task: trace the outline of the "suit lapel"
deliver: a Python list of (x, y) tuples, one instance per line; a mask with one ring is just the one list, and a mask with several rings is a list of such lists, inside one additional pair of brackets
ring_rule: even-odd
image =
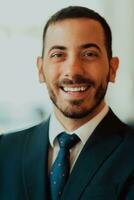
[(78, 158), (73, 169), (63, 193), (62, 198), (63, 200), (74, 199), (76, 200), (79, 199), (87, 185), (88, 184), (89, 184), (94, 177), (96, 173), (101, 167), (103, 163), (110, 155), (119, 145), (122, 141), (122, 138), (120, 134), (120, 130), (123, 129), (122, 124), (112, 112), (111, 110), (110, 110), (106, 117), (105, 117), (88, 140)]
[(47, 179), (48, 174), (48, 164), (47, 166), (48, 160), (48, 149), (49, 145), (48, 138), (48, 131), (49, 121), (46, 122), (48, 123), (41, 123), (43, 124), (36, 126), (38, 127), (34, 127), (31, 133), (27, 135), (27, 138), (24, 151), (23, 158), (23, 175), (26, 192), (28, 199), (37, 200), (48, 200), (47, 193), (48, 195), (48, 187), (47, 189), (48, 183), (47, 184), (48, 178)]

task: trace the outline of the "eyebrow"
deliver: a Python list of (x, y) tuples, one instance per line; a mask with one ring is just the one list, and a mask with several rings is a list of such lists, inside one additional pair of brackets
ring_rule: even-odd
[(50, 52), (55, 49), (64, 50), (68, 49), (67, 48), (63, 46), (57, 45), (52, 46), (49, 50), (49, 52)]
[[(93, 43), (88, 43), (80, 45), (80, 48), (83, 49), (92, 48), (93, 47), (97, 49), (101, 52), (101, 50), (99, 46), (97, 44)], [(67, 47), (59, 45), (55, 45), (53, 46), (49, 49), (49, 53), (50, 52), (55, 49), (63, 50), (67, 50)]]
[(82, 45), (79, 47), (83, 49), (92, 48), (93, 47), (97, 49), (101, 52), (101, 50), (99, 46), (97, 44), (93, 43), (87, 43)]

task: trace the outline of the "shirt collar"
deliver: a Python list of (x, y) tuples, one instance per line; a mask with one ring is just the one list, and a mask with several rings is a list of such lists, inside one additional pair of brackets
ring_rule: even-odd
[[(98, 114), (93, 118), (79, 128), (72, 132), (69, 132), (67, 131), (68, 134), (73, 134), (75, 131), (75, 133), (80, 139), (83, 144), (84, 145), (90, 136), (97, 126), (102, 120), (108, 112), (109, 108), (106, 104), (104, 107), (99, 114)], [(60, 122), (59, 122), (54, 113), (53, 112), (50, 118), (49, 135), (49, 140), (52, 147), (53, 147), (54, 143), (55, 140), (58, 135), (62, 132), (66, 131)]]

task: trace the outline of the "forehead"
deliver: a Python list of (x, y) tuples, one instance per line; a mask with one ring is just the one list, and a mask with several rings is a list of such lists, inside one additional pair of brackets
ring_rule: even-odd
[(51, 46), (54, 45), (60, 45), (69, 46), (73, 45), (74, 46), (78, 46), (82, 44), (83, 43), (96, 43), (99, 45), (104, 45), (104, 31), (101, 25), (98, 21), (86, 18), (79, 18), (75, 19), (66, 19), (61, 21), (55, 22), (57, 23), (50, 24), (47, 30), (45, 40), (45, 46), (46, 48)]

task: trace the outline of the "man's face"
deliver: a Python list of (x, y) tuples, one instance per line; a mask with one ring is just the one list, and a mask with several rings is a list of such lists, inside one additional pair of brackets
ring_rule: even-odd
[(82, 118), (97, 112), (101, 108), (104, 103), (104, 98), (107, 88), (107, 86), (109, 81), (113, 82), (114, 80), (118, 63), (117, 58), (112, 58), (110, 62), (108, 59), (104, 40), (104, 34), (103, 30), (101, 26), (97, 21), (84, 18), (78, 19), (69, 19), (58, 22), (49, 26), (46, 35), (45, 41), (45, 45), (44, 58), (38, 60), (39, 77), (41, 81), (45, 81), (48, 89), (49, 95), (54, 104), (55, 112), (59, 113), (67, 117), (72, 118)]

